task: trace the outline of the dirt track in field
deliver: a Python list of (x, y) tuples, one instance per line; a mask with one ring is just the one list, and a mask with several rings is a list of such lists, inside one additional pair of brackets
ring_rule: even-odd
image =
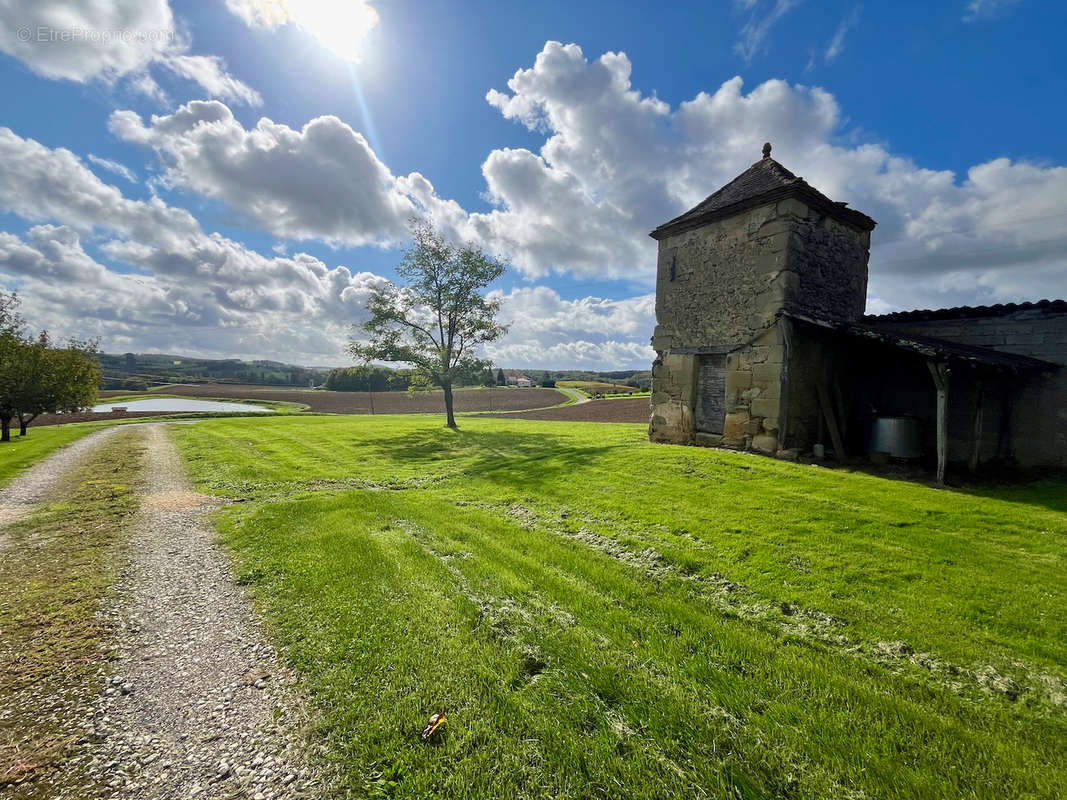
[(555, 421), (609, 422), (632, 423), (648, 423), (650, 415), (650, 402), (648, 397), (595, 400), (585, 403), (555, 408), (536, 410), (507, 414), (490, 414), (482, 415), (504, 418)]
[[(277, 653), (247, 595), (235, 579), (230, 559), (206, 515), (223, 504), (219, 499), (194, 492), (178, 450), (166, 432), (170, 423), (110, 427), (86, 436), (26, 470), (3, 490), (9, 521), (32, 519), (33, 511), (68, 498), (67, 474), (87, 476), (85, 463), (105, 441), (124, 435), (132, 452), (145, 452), (137, 487), (141, 508), (126, 525), (128, 539), (102, 561), (117, 560), (117, 581), (94, 615), (103, 633), (90, 673), (72, 683), (63, 680), (64, 659), (59, 657), (23, 695), (0, 696), (0, 743), (17, 754), (14, 767), (0, 757), (0, 798), (35, 800), (238, 800), (306, 800), (333, 797), (324, 767), (312, 765), (308, 735), (314, 724), (295, 676)], [(35, 541), (33, 530), (20, 532), (19, 547), (25, 552)], [(44, 651), (51, 646), (47, 637), (33, 643)], [(79, 536), (77, 526), (63, 535)]]

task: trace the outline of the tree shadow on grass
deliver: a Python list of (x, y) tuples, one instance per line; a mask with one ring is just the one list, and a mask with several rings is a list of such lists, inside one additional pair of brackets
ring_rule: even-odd
[(425, 466), (428, 475), (438, 474), (443, 479), (459, 479), (464, 476), (518, 489), (535, 489), (563, 473), (574, 473), (588, 468), (608, 453), (627, 447), (624, 443), (586, 446), (578, 446), (570, 439), (543, 432), (516, 432), (452, 429), (416, 429), (401, 436), (369, 442), (364, 446), (378, 456), (409, 466)]

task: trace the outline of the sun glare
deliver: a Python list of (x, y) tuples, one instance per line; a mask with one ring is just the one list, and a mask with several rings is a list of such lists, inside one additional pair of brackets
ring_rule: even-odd
[(343, 59), (355, 60), (359, 57), (364, 37), (378, 24), (378, 14), (371, 5), (363, 0), (287, 0), (286, 7), (291, 21), (317, 38), (322, 45)]

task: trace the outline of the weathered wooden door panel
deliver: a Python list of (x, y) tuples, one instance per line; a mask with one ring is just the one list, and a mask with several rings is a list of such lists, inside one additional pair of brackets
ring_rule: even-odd
[(723, 432), (726, 409), (726, 355), (705, 355), (700, 357), (697, 381), (694, 420), (694, 426), (697, 431), (706, 433), (719, 434)]

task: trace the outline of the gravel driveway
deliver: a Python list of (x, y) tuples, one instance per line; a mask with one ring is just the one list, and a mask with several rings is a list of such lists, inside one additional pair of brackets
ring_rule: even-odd
[(122, 426), (114, 426), (91, 433), (56, 451), (30, 469), (13, 479), (0, 493), (0, 551), (4, 550), (5, 540), (2, 528), (24, 519), (32, 512), (35, 506), (56, 490), (62, 479), (106, 440), (122, 430)]
[[(216, 499), (192, 491), (179, 452), (166, 434), (166, 424), (140, 425), (147, 449), (141, 506), (131, 533), (127, 564), (112, 606), (100, 610), (116, 632), (108, 644), (111, 660), (101, 659), (99, 694), (83, 724), (84, 736), (66, 761), (64, 776), (57, 776), (53, 798), (131, 798), (159, 800), (176, 798), (305, 798), (327, 796), (321, 776), (309, 768), (306, 747), (307, 711), (292, 674), (281, 664), (249, 602), (232, 575), (231, 564), (205, 514), (220, 505)], [(32, 498), (43, 498), (62, 476), (115, 428), (84, 438), (27, 472), (7, 491), (9, 505), (32, 507)]]

